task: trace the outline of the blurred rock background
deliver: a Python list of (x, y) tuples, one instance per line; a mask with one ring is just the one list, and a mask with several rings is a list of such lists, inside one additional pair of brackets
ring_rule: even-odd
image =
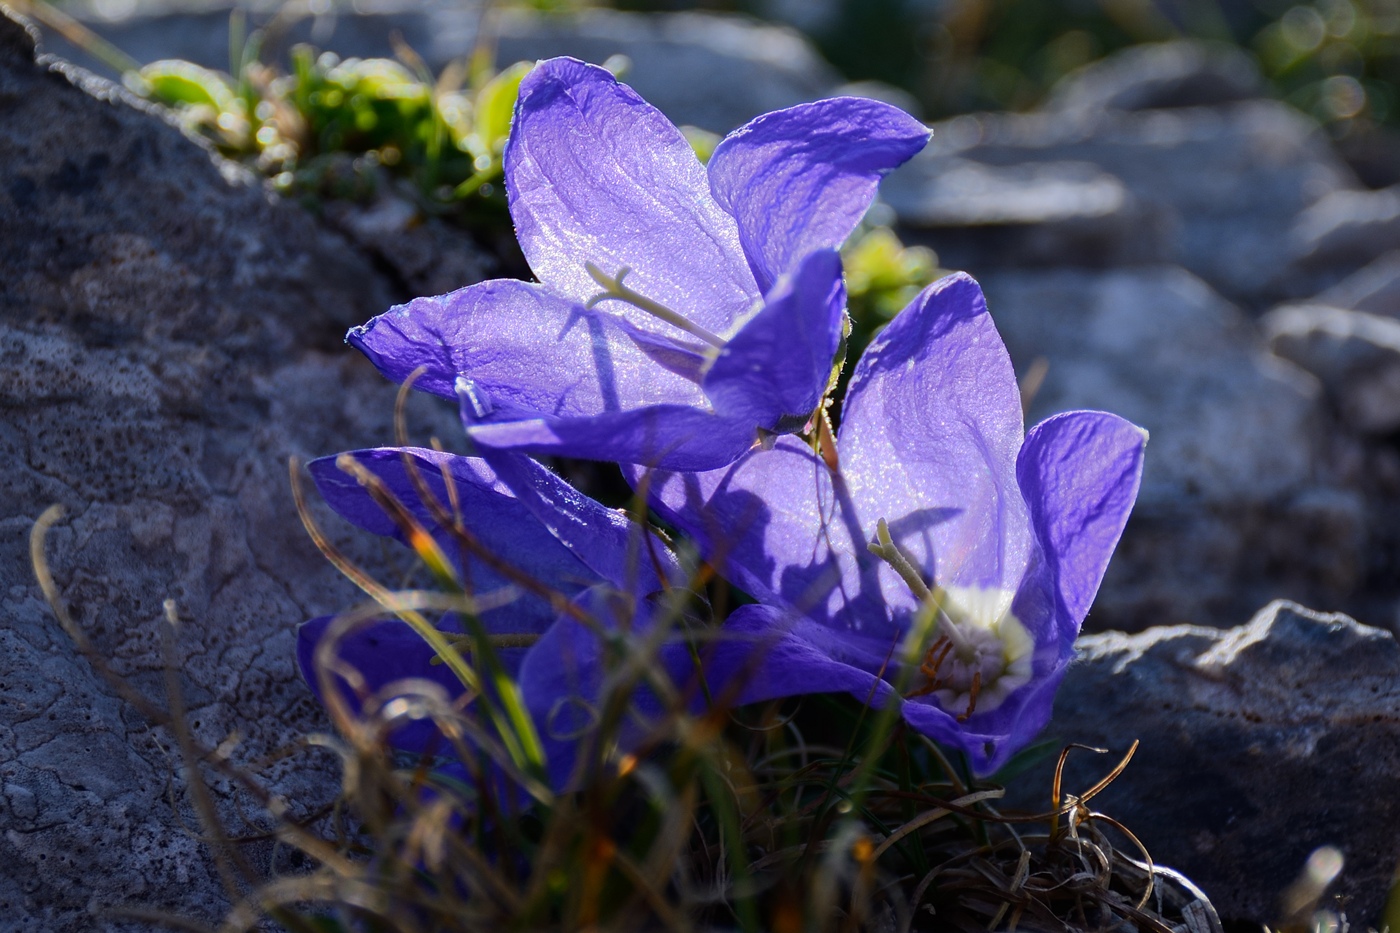
[[(1400, 0), (759, 0), (717, 4), (433, 3), (315, 0), (252, 8), (130, 0), (62, 4), (81, 29), (51, 17), (39, 50), (119, 81), (121, 60), (93, 42), (87, 29), (138, 63), (176, 58), (227, 71), (240, 35), (262, 28), (265, 61), (283, 63), (299, 41), (352, 58), (416, 54), (435, 76), (485, 47), (500, 65), (563, 53), (627, 68), (626, 80), (678, 122), (720, 134), (761, 112), (840, 92), (887, 98), (933, 121), (934, 143), (885, 184), (878, 220), (981, 281), (1024, 384), (1030, 421), (1073, 407), (1108, 408), (1152, 432), (1142, 497), (1087, 625), (1093, 630), (1207, 626), (1088, 642), (1051, 732), (1118, 748), (1144, 733), (1164, 737), (1114, 798), (1115, 814), (1145, 824), (1144, 841), (1215, 888), (1228, 916), (1261, 921), (1312, 846), (1354, 840), (1366, 870), (1342, 880), (1360, 919), (1376, 916), (1400, 843), (1389, 809), (1332, 807), (1318, 817), (1310, 781), (1254, 786), (1278, 760), (1268, 752), (1231, 762), (1239, 793), (1168, 795), (1183, 760), (1200, 788), (1224, 786), (1201, 761), (1279, 741), (1313, 773), (1344, 781), (1337, 796), (1376, 795), (1394, 755), (1393, 696), (1381, 686), (1400, 666), (1389, 632), (1400, 618)], [(33, 60), (25, 32), (5, 21), (0, 79), (0, 293), (5, 411), (0, 436), (15, 463), (4, 494), (6, 660), (0, 667), (0, 852), (16, 869), (0, 881), (0, 907), (24, 929), (74, 929), (89, 908), (135, 897), (184, 910), (219, 903), (214, 877), (164, 800), (172, 753), (66, 654), (28, 576), (24, 536), (43, 507), (61, 500), (80, 518), (54, 536), (56, 570), (101, 643), (138, 682), (156, 684), (160, 661), (150, 651), (161, 599), (174, 594), (191, 615), (192, 685), (211, 742), (252, 714), (251, 749), (269, 751), (315, 723), (284, 648), (301, 618), (343, 607), (351, 597), (306, 544), (285, 495), (284, 458), (389, 441), (388, 393), (362, 362), (336, 347), (343, 328), (412, 295), (448, 290), (498, 270), (523, 275), (504, 234), (468, 230), (410, 197), (297, 201), (180, 135), (160, 111), (70, 66)], [(1210, 728), (1153, 721), (1157, 695), (1140, 684), (1206, 700), (1186, 704)], [(1239, 872), (1241, 853), (1283, 825), (1297, 830), (1273, 860)], [(333, 794), (329, 768), (274, 771), (284, 790)], [(1273, 607), (1249, 629), (1232, 629), (1280, 597), (1364, 622)], [(1309, 698), (1291, 703), (1271, 659), (1285, 654)], [(1262, 719), (1220, 712), (1256, 695), (1272, 712)], [(1335, 709), (1312, 698), (1327, 683), (1355, 683)], [(116, 760), (141, 779), (101, 782)], [(452, 426), (425, 409), (420, 426)], [(1269, 649), (1221, 653), (1236, 641)], [(866, 331), (884, 318), (866, 308)]]

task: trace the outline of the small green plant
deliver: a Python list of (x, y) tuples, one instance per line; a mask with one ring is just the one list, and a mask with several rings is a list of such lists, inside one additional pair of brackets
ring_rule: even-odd
[(939, 266), (936, 254), (926, 247), (904, 245), (892, 229), (886, 226), (870, 226), (857, 232), (848, 242), (842, 251), (851, 315), (857, 325), (872, 328), (891, 319), (910, 302), (921, 289), (939, 276)]
[(377, 193), (386, 179), (396, 179), (426, 212), (449, 215), (466, 213), (469, 224), (485, 210), (500, 223), (506, 223), (500, 183), (503, 153), (519, 83), (531, 66), (523, 61), (495, 74), (489, 67), (449, 67), (435, 80), (412, 51), (401, 47), (399, 59), (347, 59), (303, 45), (292, 48), (289, 74), (258, 60), (259, 41), (256, 35), (244, 44), (232, 76), (180, 60), (159, 60), (127, 74), (127, 82), (137, 93), (176, 109), (190, 131), (210, 141), (221, 153), (266, 174), (283, 193), (365, 201)]

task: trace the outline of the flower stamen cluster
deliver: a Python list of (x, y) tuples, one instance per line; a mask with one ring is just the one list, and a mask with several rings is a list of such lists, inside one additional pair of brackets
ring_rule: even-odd
[(966, 722), (976, 710), (985, 685), (992, 701), (984, 709), (996, 708), (1010, 692), (1030, 681), (1034, 640), (1010, 611), (999, 609), (1013, 594), (996, 591), (967, 591), (961, 603), (944, 587), (927, 583), (915, 565), (915, 558), (892, 539), (886, 519), (878, 519), (875, 538), (866, 547), (899, 574), (919, 602), (919, 614), (932, 624), (913, 628), (915, 632), (925, 628), (934, 641), (923, 653), (918, 672), (925, 681), (905, 694), (906, 699), (934, 695), (948, 712), (963, 708), (956, 716), (957, 722)]

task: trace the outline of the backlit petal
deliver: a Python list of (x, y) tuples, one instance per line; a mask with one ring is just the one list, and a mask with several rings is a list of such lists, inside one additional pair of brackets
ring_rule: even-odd
[[(858, 521), (868, 541), (879, 518), (887, 519), (893, 537), (939, 585), (1015, 589), (1028, 563), (1032, 539), (1015, 472), (1016, 457), (1023, 439), (1020, 397), (1010, 359), (986, 309), (980, 287), (962, 273), (946, 277), (925, 290), (874, 339), (857, 366), (844, 407), (838, 445), (843, 470), (859, 512)], [(907, 585), (887, 568), (882, 570), (886, 596), (895, 604), (913, 605)]]
[(798, 430), (819, 404), (831, 375), (834, 357), (842, 340), (846, 297), (839, 254), (824, 249), (807, 256), (790, 279), (785, 279), (767, 296), (765, 306), (728, 341), (705, 376), (703, 388), (718, 412), (769, 429)]
[(601, 290), (584, 268), (590, 261), (610, 277), (630, 268), (629, 286), (711, 331), (722, 331), (760, 295), (741, 249), (734, 220), (713, 202), (705, 170), (678, 128), (604, 69), (565, 57), (541, 62), (522, 82), (512, 131), (505, 153), (506, 186), (517, 234), (530, 266), (544, 284), (581, 304)]
[(1063, 623), (1072, 639), (1090, 607), (1138, 493), (1147, 438), (1143, 430), (1117, 416), (1102, 412), (1085, 411), (1060, 414), (1041, 423), (1029, 432), (1017, 464), (1017, 476), (1065, 612)]
[[(439, 511), (451, 516), (453, 508), (444, 474), (449, 475), (463, 524), (484, 550), (501, 557), (515, 570), (551, 588), (572, 594), (599, 581), (597, 574), (568, 547), (559, 541), (481, 460), (425, 449), (383, 448), (350, 452), (350, 456), (374, 474), (392, 494), (430, 533), (459, 568), (466, 568), (474, 592), (483, 593), (511, 585), (518, 591), (515, 600), (481, 614), (487, 629), (496, 633), (541, 633), (558, 615), (548, 600), (519, 588), (464, 547), (458, 537), (436, 521)], [(342, 516), (367, 531), (404, 540), (402, 531), (352, 475), (341, 470), (331, 456), (313, 461), (308, 467), (324, 500)], [(419, 493), (403, 460), (407, 456), (432, 496), (427, 503)], [(540, 482), (564, 485), (562, 481), (535, 463), (522, 467), (541, 475)], [(610, 511), (588, 499), (591, 506), (584, 514)]]
[(496, 449), (636, 464), (678, 470), (708, 470), (736, 460), (755, 440), (755, 429), (751, 423), (724, 418), (696, 407), (673, 405), (657, 405), (623, 412), (609, 412), (586, 418), (541, 418), (509, 422), (468, 425), (468, 433), (475, 443)]
[(709, 162), (710, 186), (718, 203), (736, 218), (743, 249), (764, 292), (809, 251), (841, 246), (872, 203), (879, 178), (923, 149), (931, 134), (926, 127), (898, 108), (872, 100), (846, 97), (817, 101), (762, 115), (721, 141)]
[(653, 362), (607, 314), (593, 313), (539, 286), (513, 280), (492, 280), (440, 296), (420, 298), (390, 310), (349, 333), (346, 340), (366, 354), (386, 377), (401, 383), (420, 365), (427, 368), (414, 387), (454, 400), (457, 379), (470, 378), (492, 418), (526, 417), (538, 414), (579, 416), (664, 402), (685, 404), (704, 400), (695, 383)]

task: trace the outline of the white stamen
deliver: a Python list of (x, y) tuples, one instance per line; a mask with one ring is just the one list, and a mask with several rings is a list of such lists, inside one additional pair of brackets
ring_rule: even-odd
[(916, 681), (908, 697), (933, 695), (944, 710), (965, 719), (975, 711), (996, 709), (1011, 693), (1031, 680), (1034, 640), (1010, 610), (1014, 592), (997, 589), (930, 586), (916, 566), (916, 558), (894, 541), (884, 518), (877, 522), (875, 539), (867, 547), (901, 577), (920, 603), (910, 641), (906, 642), (905, 663), (918, 666)]

